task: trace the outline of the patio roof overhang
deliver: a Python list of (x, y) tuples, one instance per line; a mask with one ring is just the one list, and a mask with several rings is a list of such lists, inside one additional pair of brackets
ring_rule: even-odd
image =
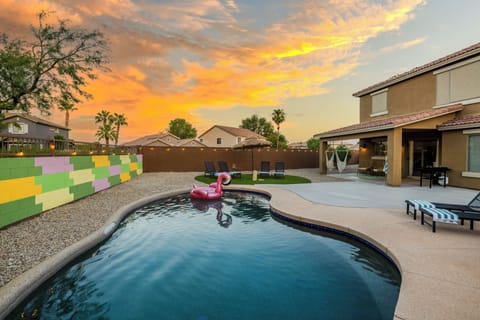
[(449, 120), (441, 124), (438, 128), (439, 131), (461, 130), (464, 129), (473, 129), (480, 128), (480, 114), (475, 114), (473, 115), (468, 116), (461, 118), (457, 118)]
[(375, 132), (393, 129), (398, 127), (402, 127), (443, 116), (463, 110), (463, 106), (460, 104), (433, 109), (428, 111), (424, 111), (375, 120), (352, 125), (317, 134), (313, 136), (318, 139), (334, 138)]

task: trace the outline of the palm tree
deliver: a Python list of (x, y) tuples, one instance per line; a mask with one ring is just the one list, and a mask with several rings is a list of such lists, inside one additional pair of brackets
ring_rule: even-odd
[(122, 114), (114, 113), (113, 118), (114, 119), (113, 121), (115, 125), (115, 135), (114, 139), (115, 143), (115, 147), (117, 146), (119, 137), (120, 127), (123, 126), (128, 126), (127, 120), (125, 116), (125, 114)]
[(114, 128), (111, 123), (107, 123), (104, 125), (99, 127), (99, 128), (95, 135), (98, 137), (99, 141), (104, 138), (107, 149), (109, 146), (109, 141), (115, 139), (115, 132)]
[(69, 128), (69, 124), (70, 112), (72, 112), (78, 110), (73, 104), (67, 102), (63, 102), (58, 108), (60, 111), (64, 111), (65, 113), (65, 127)]
[(278, 142), (280, 135), (280, 123), (284, 122), (285, 120), (285, 113), (283, 109), (274, 109), (272, 115), (272, 120), (277, 126), (277, 150), (279, 146), (279, 140)]
[(112, 122), (113, 119), (112, 116), (109, 111), (103, 110), (99, 112), (98, 112), (95, 117), (95, 123), (99, 123), (101, 122), (104, 127), (107, 123)]

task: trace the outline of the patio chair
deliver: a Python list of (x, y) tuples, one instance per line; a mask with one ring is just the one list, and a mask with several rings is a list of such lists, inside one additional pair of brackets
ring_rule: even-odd
[[(474, 221), (480, 221), (480, 192), (466, 205), (444, 203), (430, 202), (422, 200), (405, 200), (407, 206), (406, 213), (409, 214), (411, 205), (413, 208), (413, 215), (415, 220), (417, 210), (420, 210), (422, 215), (422, 224), (424, 224), (424, 215), (426, 214), (434, 217), (434, 213), (432, 213), (432, 209), (436, 209), (441, 210), (441, 213), (444, 214), (448, 213), (455, 214), (461, 222), (461, 225), (464, 225), (464, 220), (470, 220), (470, 230), (474, 230)], [(435, 218), (432, 223), (432, 231), (435, 232), (435, 221), (439, 221)]]
[(280, 176), (284, 178), (285, 178), (285, 163), (283, 162), (275, 162), (275, 168), (273, 174), (274, 177)]
[(266, 175), (270, 176), (270, 162), (268, 161), (262, 161), (261, 164), (260, 171), (258, 173), (259, 176)]
[(228, 165), (226, 161), (218, 161), (219, 171), (220, 172), (224, 172), (228, 174), (233, 178), (234, 177), (241, 177), (241, 172), (239, 171), (230, 171)]
[(204, 177), (205, 176), (216, 176), (217, 172), (214, 165), (213, 161), (204, 161), (205, 167)]

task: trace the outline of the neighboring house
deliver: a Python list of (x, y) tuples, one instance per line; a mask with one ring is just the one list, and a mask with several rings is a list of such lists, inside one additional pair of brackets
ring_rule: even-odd
[(207, 146), (197, 140), (193, 139), (181, 139), (174, 135), (168, 132), (161, 132), (157, 134), (148, 135), (131, 141), (123, 144), (123, 146), (138, 146), (167, 147), (171, 146), (176, 147), (205, 147)]
[(221, 147), (230, 148), (239, 143), (250, 137), (264, 139), (266, 138), (250, 130), (242, 128), (215, 125), (206, 131), (198, 137), (199, 141), (208, 146), (209, 147)]
[(290, 149), (308, 149), (307, 143), (305, 142), (292, 142), (294, 143), (289, 143), (287, 147)]
[(369, 167), (375, 160), (387, 161), (388, 165), (386, 179), (387, 185), (400, 186), (403, 177), (418, 176), (422, 167), (433, 166), (441, 166), (448, 167), (449, 184), (461, 187), (480, 189), (480, 42), (469, 47), (368, 87), (352, 95), (359, 98), (360, 123), (314, 135), (320, 139), (320, 164), (321, 172), (326, 172), (326, 168), (324, 152), (327, 147), (328, 142), (347, 139), (360, 139), (359, 167)]
[(9, 113), (4, 114), (4, 118), (2, 124), (7, 125), (3, 128), (0, 128), (0, 135), (17, 138), (17, 137), (22, 138), (37, 139), (52, 140), (57, 135), (62, 135), (67, 141), (69, 138), (69, 128), (51, 122), (29, 114), (9, 112)]

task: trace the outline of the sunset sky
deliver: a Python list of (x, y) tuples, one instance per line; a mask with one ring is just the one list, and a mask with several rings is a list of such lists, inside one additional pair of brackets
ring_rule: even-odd
[[(199, 134), (215, 124), (238, 127), (242, 120), (254, 114), (270, 119), (274, 108), (283, 108), (287, 119), (280, 127), (289, 142), (305, 141), (317, 133), (358, 122), (358, 101), (351, 93), (480, 41), (480, 0), (436, 1), (409, 0), (385, 1), (329, 0), (189, 0), (88, 0), (80, 1), (0, 0), (0, 30), (12, 37), (23, 37), (29, 33), (29, 26), (36, 23), (36, 14), (42, 10), (54, 11), (57, 18), (69, 19), (72, 26), (101, 30), (110, 42), (111, 72), (99, 74), (99, 79), (90, 82), (87, 89), (95, 97), (78, 105), (78, 110), (71, 114), (71, 138), (83, 141), (94, 141), (97, 127), (94, 123), (94, 115), (102, 109), (126, 115), (129, 125), (121, 130), (120, 143), (164, 130), (173, 118), (184, 118), (196, 128)], [(63, 125), (64, 114), (53, 108), (50, 120)]]

